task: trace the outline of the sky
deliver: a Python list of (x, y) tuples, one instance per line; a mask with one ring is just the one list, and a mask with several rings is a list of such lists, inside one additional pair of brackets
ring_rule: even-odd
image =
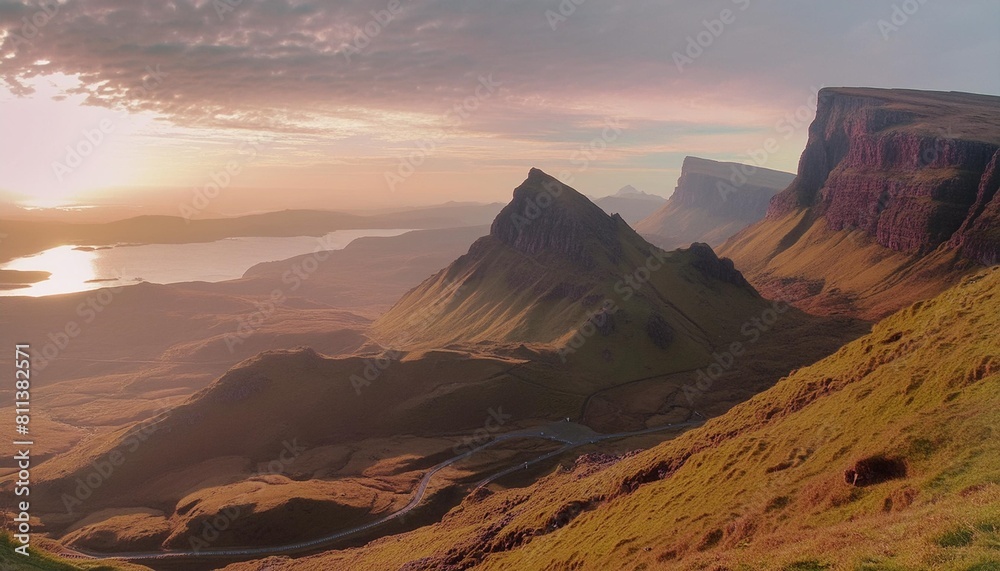
[[(635, 0), (616, 2), (601, 0), (61, 0), (0, 1), (0, 199), (36, 206), (105, 201), (164, 205), (167, 210), (213, 201), (213, 211), (228, 213), (296, 207), (347, 209), (461, 201), (506, 201), (531, 166), (538, 167), (592, 196), (608, 195), (629, 184), (649, 193), (670, 195), (685, 155), (744, 162), (794, 172), (820, 87), (832, 86), (898, 87), (1000, 94), (1000, 2), (953, 0)], [(760, 152), (769, 137), (777, 140), (777, 152)]]

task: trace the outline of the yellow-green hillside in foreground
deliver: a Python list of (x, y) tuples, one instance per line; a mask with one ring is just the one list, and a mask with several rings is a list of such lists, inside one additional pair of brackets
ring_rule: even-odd
[(61, 558), (33, 547), (29, 550), (29, 556), (25, 556), (15, 552), (14, 549), (19, 545), (6, 533), (0, 533), (0, 571), (141, 571), (149, 568), (117, 561), (78, 561)]
[[(362, 548), (296, 560), (270, 560), (267, 569), (353, 569), (629, 570), (658, 569), (768, 570), (945, 570), (984, 571), (1000, 567), (1000, 267), (971, 276), (935, 298), (900, 311), (876, 325), (872, 333), (849, 344), (822, 361), (792, 373), (770, 389), (696, 429), (652, 449), (610, 464), (595, 458), (581, 460), (570, 470), (557, 471), (529, 488), (500, 491), (479, 500), (467, 500), (440, 523), (404, 535), (384, 538)], [(845, 482), (845, 472), (860, 460), (880, 456), (898, 463), (884, 474), (906, 469), (885, 482), (856, 486)], [(233, 569), (260, 569), (261, 562)]]

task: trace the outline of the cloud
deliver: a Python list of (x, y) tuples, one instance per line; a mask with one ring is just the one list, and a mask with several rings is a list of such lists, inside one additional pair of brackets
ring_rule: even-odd
[[(892, 13), (887, 2), (848, 3), (736, 0), (691, 3), (648, 1), (622, 3), (519, 0), (378, 0), (329, 3), (316, 0), (137, 0), (124, 3), (113, 0), (0, 2), (0, 27), (7, 31), (0, 52), (8, 81), (17, 88), (21, 78), (53, 70), (79, 74), (92, 104), (121, 104), (168, 113), (183, 122), (211, 121), (222, 115), (265, 124), (273, 109), (314, 109), (325, 114), (353, 106), (432, 113), (467, 95), (481, 75), (492, 74), (503, 82), (507, 93), (523, 101), (536, 98), (543, 108), (558, 108), (560, 97), (604, 96), (651, 97), (679, 88), (685, 96), (717, 86), (744, 86), (766, 83), (769, 87), (755, 90), (772, 96), (795, 81), (786, 76), (791, 69), (816, 82), (828, 74), (847, 81), (849, 68), (858, 79), (873, 80), (892, 66), (899, 49), (884, 51), (863, 62), (846, 57), (854, 51), (842, 36)], [(963, 29), (954, 49), (991, 37), (990, 18), (975, 18), (976, 10), (998, 12), (979, 3), (942, 2), (914, 15), (913, 31), (902, 29), (893, 40), (912, 50), (907, 58), (940, 61), (942, 45), (921, 48), (929, 32), (948, 25)], [(717, 21), (725, 9), (735, 18), (684, 72), (679, 74), (672, 56)], [(141, 87), (158, 68), (165, 80), (154, 93)], [(971, 79), (970, 83), (996, 89), (997, 78)], [(25, 22), (44, 20), (31, 40)], [(873, 28), (867, 41), (876, 45), (884, 40)], [(552, 28), (547, 12), (563, 18)], [(929, 77), (914, 77), (911, 84), (927, 84)]]
[[(0, 82), (12, 93), (30, 97), (32, 78), (62, 73), (79, 78), (79, 85), (66, 91), (88, 105), (152, 113), (184, 128), (239, 129), (273, 132), (314, 147), (319, 139), (401, 144), (442, 132), (480, 142), (500, 139), (519, 145), (520, 153), (559, 152), (589, 140), (608, 117), (622, 118), (630, 126), (632, 151), (659, 158), (679, 140), (704, 150), (707, 141), (746, 141), (738, 135), (766, 133), (782, 113), (801, 105), (819, 86), (864, 85), (1000, 93), (1000, 77), (985, 68), (1000, 55), (994, 24), (1000, 19), (1000, 4), (967, 0), (928, 0), (887, 40), (879, 30), (878, 20), (890, 17), (897, 0), (827, 2), (819, 0), (635, 0), (616, 2), (597, 0), (219, 0), (0, 0)], [(485, 76), (501, 84), (496, 93), (458, 125), (448, 125), (447, 111), (472, 96)], [(677, 54), (692, 60), (679, 70)], [(731, 155), (742, 148), (721, 149)]]

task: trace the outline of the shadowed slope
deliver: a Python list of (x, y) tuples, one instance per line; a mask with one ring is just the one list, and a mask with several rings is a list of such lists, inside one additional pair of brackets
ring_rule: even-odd
[[(995, 435), (1000, 407), (1000, 345), (994, 333), (1000, 328), (1000, 270), (993, 269), (970, 278), (936, 298), (913, 305), (878, 324), (871, 333), (816, 364), (794, 372), (776, 386), (701, 427), (647, 451), (621, 458), (583, 458), (524, 490), (503, 491), (464, 503), (436, 525), (356, 549), (297, 560), (268, 560), (269, 569), (308, 571), (333, 568), (442, 569), (702, 569), (713, 565), (731, 569), (990, 569), (1000, 540), (1000, 447)], [(227, 571), (258, 569), (252, 564), (230, 566)]]
[(634, 226), (636, 231), (658, 246), (667, 249), (685, 247), (694, 242), (705, 242), (715, 248), (738, 231), (764, 217), (771, 198), (790, 183), (795, 175), (749, 165), (721, 162), (686, 156), (677, 186), (666, 205)]
[(679, 370), (707, 361), (711, 341), (725, 328), (738, 328), (743, 319), (766, 304), (727, 260), (719, 260), (708, 246), (698, 245), (689, 250), (667, 253), (647, 243), (618, 216), (609, 216), (584, 196), (535, 168), (492, 224), (490, 234), (474, 242), (469, 252), (404, 296), (389, 312), (375, 322), (373, 330), (383, 343), (422, 348), (474, 345), (484, 348), (527, 343), (598, 366), (632, 370)]

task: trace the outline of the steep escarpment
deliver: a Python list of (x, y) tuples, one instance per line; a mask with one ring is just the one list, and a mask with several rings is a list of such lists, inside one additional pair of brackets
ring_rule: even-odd
[[(827, 313), (850, 313), (876, 319), (914, 300), (939, 292), (975, 266), (995, 264), (1000, 240), (997, 230), (999, 205), (995, 204), (1000, 178), (997, 164), (1000, 147), (1000, 98), (984, 95), (873, 89), (822, 89), (795, 180), (771, 201), (766, 218), (733, 237), (720, 249), (765, 293), (787, 297), (804, 308)], [(861, 273), (840, 266), (847, 262), (867, 269)]]
[(949, 241), (949, 246), (959, 249), (965, 257), (986, 265), (994, 265), (1000, 261), (1000, 191), (1000, 149), (994, 154), (981, 179), (976, 199), (962, 225)]
[[(809, 141), (799, 163), (799, 174), (791, 186), (774, 200), (767, 216), (777, 219), (800, 208), (814, 208), (814, 216), (824, 216), (832, 230), (859, 229), (873, 237), (877, 243), (895, 251), (925, 253), (948, 241), (967, 220), (978, 197), (980, 185), (988, 183), (991, 174), (987, 168), (1000, 146), (1000, 132), (964, 132), (975, 110), (992, 111), (994, 122), (1000, 122), (1000, 98), (959, 94), (923, 94), (906, 91), (877, 95), (868, 90), (824, 90), (819, 95), (816, 120), (811, 124)], [(949, 103), (957, 108), (971, 107), (967, 115), (951, 110)]]
[(793, 180), (794, 175), (750, 165), (720, 162), (694, 157), (685, 157), (677, 187), (665, 206), (636, 225), (636, 230), (656, 245), (668, 249), (686, 246), (694, 242), (704, 242), (716, 247), (730, 236), (746, 226), (763, 218), (767, 210), (770, 199)]

